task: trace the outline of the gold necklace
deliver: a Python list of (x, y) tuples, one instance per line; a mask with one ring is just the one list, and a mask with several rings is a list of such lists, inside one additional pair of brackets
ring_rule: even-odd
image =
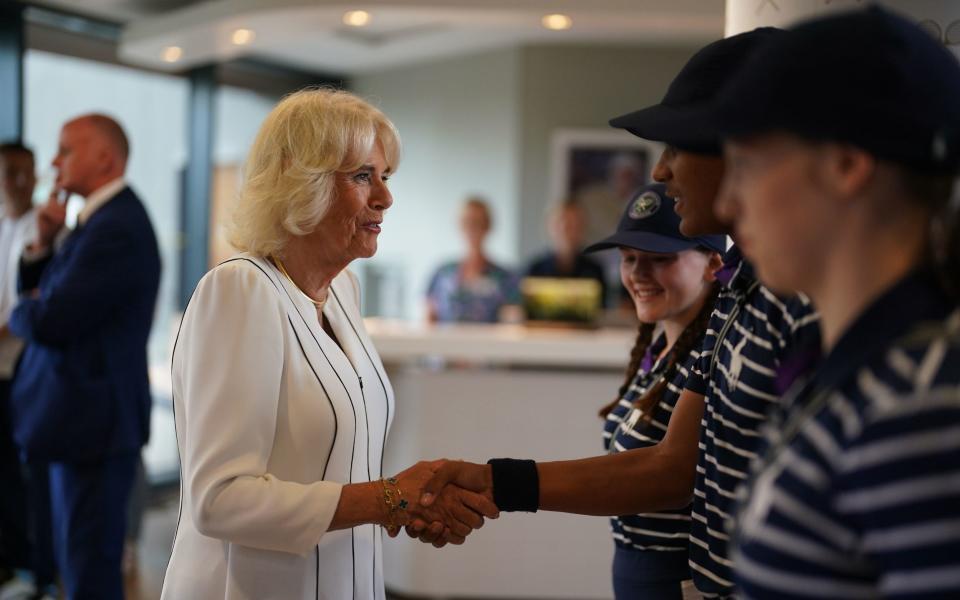
[(270, 258), (284, 276), (297, 290), (297, 291), (319, 309), (322, 309), (327, 299), (326, 294), (322, 300), (315, 300), (300, 288), (300, 286), (294, 281), (285, 268), (280, 259), (275, 256), (271, 256)]

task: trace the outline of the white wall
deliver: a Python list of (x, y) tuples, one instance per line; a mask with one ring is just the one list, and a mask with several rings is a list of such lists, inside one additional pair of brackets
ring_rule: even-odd
[[(186, 79), (36, 51), (28, 51), (25, 64), (25, 142), (34, 149), (42, 178), (34, 201), (43, 202), (53, 181), (53, 170), (48, 166), (56, 151), (60, 126), (67, 120), (87, 112), (104, 112), (118, 119), (130, 138), (132, 150), (126, 178), (145, 203), (158, 237), (163, 265), (157, 312), (150, 343), (151, 380), (156, 398), (169, 397), (169, 363), (175, 331), (179, 323), (178, 300), (181, 179), (186, 160), (188, 83)], [(275, 99), (242, 89), (223, 87), (218, 90), (215, 99), (217, 114), (215, 126), (214, 160), (216, 164), (241, 164), (262, 120), (273, 106)], [(160, 404), (153, 411), (151, 441), (144, 452), (146, 467), (152, 480), (164, 480), (176, 477), (178, 461), (172, 415), (168, 406)]]
[(188, 87), (185, 79), (37, 51), (27, 51), (25, 61), (25, 142), (34, 149), (42, 179), (37, 191), (37, 201), (43, 201), (53, 181), (53, 171), (49, 165), (56, 152), (60, 127), (66, 121), (83, 113), (102, 112), (114, 117), (122, 124), (130, 140), (131, 152), (126, 178), (145, 203), (158, 237), (163, 267), (158, 303), (158, 311), (150, 347), (151, 361), (166, 360), (169, 344), (168, 337), (174, 313), (178, 275), (178, 237), (180, 206), (180, 172), (186, 157), (185, 125)]
[[(186, 161), (187, 105), (189, 87), (186, 79), (38, 51), (27, 51), (25, 65), (25, 142), (34, 149), (41, 178), (36, 200), (41, 203), (53, 182), (53, 170), (49, 165), (56, 151), (60, 127), (67, 120), (86, 112), (103, 112), (116, 118), (125, 129), (131, 143), (131, 155), (126, 178), (145, 203), (158, 237), (163, 264), (157, 316), (150, 346), (152, 362), (163, 364), (168, 358), (171, 330), (175, 327), (179, 260), (181, 176)], [(221, 87), (215, 97), (216, 114), (214, 152), (214, 164), (241, 164), (263, 119), (277, 99), (239, 88)]]
[(549, 206), (562, 199), (550, 197), (550, 164), (551, 136), (557, 129), (580, 128), (610, 131), (608, 121), (612, 118), (659, 102), (673, 78), (694, 52), (695, 48), (668, 48), (633, 45), (600, 47), (582, 46), (542, 46), (525, 48), (521, 57), (524, 87), (520, 106), (522, 127), (520, 156), (522, 161), (519, 195), (523, 200), (517, 212), (521, 233), (518, 243), (520, 256), (528, 259), (548, 243), (543, 218)]
[(492, 258), (512, 267), (517, 261), (517, 206), (518, 134), (518, 51), (504, 50), (454, 59), (353, 79), (353, 90), (381, 108), (399, 128), (405, 151), (399, 170), (390, 183), (395, 203), (386, 216), (377, 256), (370, 261), (383, 270), (402, 270), (403, 290), (396, 302), (403, 303), (400, 312), (411, 318), (423, 316), (423, 298), (430, 274), (440, 262), (460, 256), (462, 251), (456, 218), (463, 199), (470, 194), (481, 194), (491, 203), (496, 224), (487, 246)]
[(494, 206), (496, 227), (489, 245), (493, 257), (518, 268), (548, 242), (543, 224), (545, 210), (555, 199), (549, 197), (551, 135), (559, 128), (585, 128), (608, 129), (608, 119), (660, 100), (667, 86), (695, 49), (636, 45), (615, 47), (565, 46), (539, 46), (502, 50), (355, 78), (353, 89), (377, 103), (396, 123), (404, 140), (405, 158), (392, 184), (396, 203), (388, 215), (378, 254), (370, 264), (401, 269), (403, 281), (402, 307), (392, 313), (421, 318), (426, 281), (437, 263), (460, 254), (460, 242), (455, 215), (465, 195), (476, 192), (486, 196)]
[(214, 164), (243, 164), (256, 135), (263, 120), (279, 99), (274, 97), (236, 87), (220, 86), (215, 95), (215, 110), (214, 145), (213, 156)]

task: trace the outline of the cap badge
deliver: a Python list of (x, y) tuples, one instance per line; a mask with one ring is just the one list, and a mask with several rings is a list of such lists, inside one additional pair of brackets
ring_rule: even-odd
[(635, 199), (628, 212), (629, 217), (635, 220), (645, 219), (656, 213), (660, 209), (661, 201), (660, 196), (651, 190), (642, 194)]

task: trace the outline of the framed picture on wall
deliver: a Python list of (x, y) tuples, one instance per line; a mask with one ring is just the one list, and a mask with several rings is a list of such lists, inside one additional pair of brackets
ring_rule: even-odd
[(626, 201), (637, 188), (651, 181), (651, 171), (663, 148), (663, 144), (644, 140), (618, 129), (561, 129), (554, 132), (551, 141), (551, 197), (554, 202), (571, 200), (581, 204), (588, 218), (586, 240), (598, 240), (611, 234), (615, 229)]

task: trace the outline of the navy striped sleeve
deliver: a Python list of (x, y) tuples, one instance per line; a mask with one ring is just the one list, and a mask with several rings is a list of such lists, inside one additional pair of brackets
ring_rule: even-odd
[(733, 566), (740, 597), (757, 599), (864, 598), (909, 599), (960, 598), (960, 314), (955, 301), (943, 292), (934, 274), (921, 269), (906, 276), (872, 303), (846, 330), (809, 376), (799, 380), (765, 424), (749, 481), (738, 490), (739, 506), (731, 535)]
[(697, 589), (706, 597), (729, 597), (735, 592), (728, 547), (727, 525), (734, 507), (735, 490), (748, 479), (751, 461), (756, 458), (760, 439), (760, 429), (773, 409), (779, 407), (778, 369), (786, 357), (796, 350), (802, 339), (817, 339), (819, 329), (817, 317), (808, 301), (802, 297), (783, 299), (757, 283), (748, 264), (733, 253), (724, 262), (734, 275), (720, 293), (706, 332), (698, 360), (685, 387), (704, 396), (704, 411), (699, 442), (690, 536), (690, 566)]
[[(758, 475), (745, 510), (740, 513), (739, 546), (734, 554), (738, 586), (744, 598), (795, 599), (821, 597), (910, 599), (919, 598), (960, 598), (960, 359), (960, 350), (955, 348), (938, 356), (937, 350), (916, 354), (897, 348), (888, 353), (884, 363), (861, 369), (851, 383), (832, 395), (827, 408), (807, 424), (779, 461)], [(914, 382), (927, 378), (929, 386), (917, 387)], [(767, 438), (776, 439), (777, 432), (767, 432)]]
[[(658, 404), (649, 415), (635, 405), (636, 401), (657, 383), (666, 371), (667, 360), (658, 360), (649, 372), (639, 371), (625, 394), (607, 417), (604, 429), (604, 447), (611, 454), (653, 446), (661, 442), (666, 432), (680, 392), (689, 373), (689, 365), (698, 355), (694, 350), (686, 362), (678, 366), (675, 375), (665, 388)], [(676, 570), (686, 573), (690, 523), (690, 507), (681, 509), (619, 516), (610, 520), (612, 534), (617, 547), (630, 550), (666, 553), (672, 556), (671, 561), (676, 561)]]

